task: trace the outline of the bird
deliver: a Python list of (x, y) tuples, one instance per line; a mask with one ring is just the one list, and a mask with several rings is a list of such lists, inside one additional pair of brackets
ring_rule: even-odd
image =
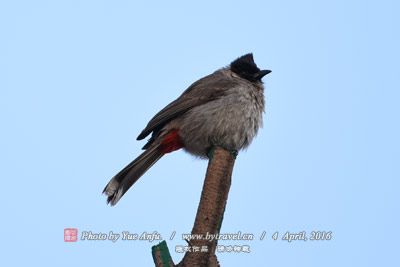
[(253, 54), (249, 53), (236, 59), (226, 66), (194, 82), (176, 99), (159, 111), (148, 123), (136, 139), (142, 140), (151, 134), (140, 155), (114, 176), (105, 187), (103, 191), (107, 198), (107, 203), (114, 206), (138, 179), (164, 155), (182, 149), (196, 157), (206, 159), (209, 151), (214, 147), (219, 146), (230, 151), (235, 152), (248, 147), (257, 133), (263, 122), (263, 115), (265, 107), (263, 77), (271, 72), (271, 70), (260, 70), (254, 61)]

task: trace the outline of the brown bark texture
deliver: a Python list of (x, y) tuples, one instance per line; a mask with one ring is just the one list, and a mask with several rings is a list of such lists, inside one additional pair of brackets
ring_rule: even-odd
[[(181, 262), (174, 266), (167, 247), (165, 241), (162, 242), (158, 245), (153, 247), (153, 257), (156, 267), (176, 266), (179, 267), (215, 267), (220, 266), (217, 259), (215, 252), (217, 245), (217, 240), (210, 241), (205, 238), (207, 235), (214, 235), (219, 233), (222, 222), (231, 183), (231, 177), (236, 155), (230, 151), (220, 147), (214, 147), (209, 154), (209, 162), (200, 201), (197, 212), (193, 228), (191, 233), (204, 237), (196, 239), (186, 240), (191, 248), (195, 247), (200, 248), (200, 251), (190, 251), (186, 252)], [(208, 248), (205, 253), (204, 248)]]

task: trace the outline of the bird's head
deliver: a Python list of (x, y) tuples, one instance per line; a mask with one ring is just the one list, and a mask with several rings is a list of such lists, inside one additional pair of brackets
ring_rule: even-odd
[(252, 53), (249, 53), (238, 58), (231, 63), (230, 66), (231, 71), (232, 71), (241, 77), (248, 80), (252, 82), (260, 82), (263, 77), (271, 72), (270, 70), (260, 70), (255, 63), (253, 57)]

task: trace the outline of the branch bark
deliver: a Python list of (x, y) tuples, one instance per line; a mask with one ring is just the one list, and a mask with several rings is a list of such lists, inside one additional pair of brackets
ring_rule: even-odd
[[(207, 235), (214, 235), (219, 233), (222, 222), (231, 183), (231, 177), (236, 155), (236, 154), (219, 147), (214, 147), (209, 154), (209, 162), (200, 201), (192, 231), (192, 234), (202, 235), (204, 237)], [(215, 267), (220, 266), (217, 259), (215, 252), (217, 245), (217, 240), (210, 241), (202, 238), (188, 241), (191, 251), (186, 252), (181, 262), (175, 266), (180, 267)], [(153, 256), (156, 267), (174, 266), (171, 259), (164, 264), (160, 259), (162, 258), (162, 249), (157, 249), (160, 245), (164, 245), (164, 252), (166, 245), (164, 241), (157, 246), (153, 247)], [(192, 248), (199, 248), (198, 252)], [(169, 253), (167, 248), (168, 256)]]

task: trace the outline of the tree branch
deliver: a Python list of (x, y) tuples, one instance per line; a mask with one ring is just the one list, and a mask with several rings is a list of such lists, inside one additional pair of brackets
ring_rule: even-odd
[[(231, 183), (231, 177), (236, 155), (236, 152), (230, 152), (220, 147), (216, 147), (211, 150), (209, 154), (209, 162), (200, 201), (192, 231), (192, 234), (202, 235), (203, 238), (190, 240), (189, 244), (191, 248), (199, 248), (199, 251), (192, 249), (184, 254), (182, 261), (176, 267), (215, 267), (220, 266), (217, 259), (215, 252), (217, 245), (217, 241), (215, 237), (219, 232), (221, 227), (226, 204)], [(164, 263), (157, 259), (161, 259), (160, 253), (163, 242), (169, 256), (168, 250), (164, 241), (153, 248), (153, 256), (156, 267), (174, 266), (171, 260)], [(214, 239), (212, 241), (205, 239), (207, 235), (214, 235)], [(159, 256), (154, 256), (156, 251)]]

